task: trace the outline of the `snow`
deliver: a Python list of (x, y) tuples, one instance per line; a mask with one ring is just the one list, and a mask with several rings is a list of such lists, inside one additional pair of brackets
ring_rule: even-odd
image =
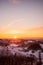
[[(16, 53), (17, 55), (21, 55), (28, 56), (31, 54), (35, 55), (38, 59), (39, 57), (39, 51), (41, 50), (38, 50), (33, 53), (32, 54), (32, 50), (25, 52), (24, 52), (22, 47), (13, 47), (13, 48), (9, 46), (8, 47), (8, 48), (13, 55)], [(41, 51), (42, 56), (43, 58), (43, 53)]]
[[(10, 55), (12, 55), (10, 54), (15, 55), (15, 52), (17, 56), (21, 56), (19, 55), (23, 56), (27, 56), (26, 57), (30, 56), (30, 54), (34, 55), (35, 56), (37, 57), (35, 58), (39, 58), (39, 51), (41, 50), (38, 50), (33, 53), (32, 52), (32, 50), (26, 51), (26, 52), (22, 50), (26, 50), (27, 48), (28, 47), (25, 48), (21, 47), (17, 47), (19, 46), (15, 44), (10, 44), (10, 45), (6, 47), (0, 46), (0, 55), (2, 55), (2, 52), (4, 52), (3, 55), (5, 55), (8, 53), (6, 52), (10, 52), (8, 54)], [(43, 53), (41, 51), (41, 57), (43, 60)], [(5, 51), (3, 51), (3, 50), (4, 50)]]

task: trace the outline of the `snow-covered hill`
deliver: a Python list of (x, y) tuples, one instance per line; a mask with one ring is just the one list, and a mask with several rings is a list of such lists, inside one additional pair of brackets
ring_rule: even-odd
[[(10, 45), (3, 47), (5, 46), (0, 46), (0, 56), (3, 55), (15, 55), (16, 54), (18, 56), (26, 56), (27, 57), (31, 55), (31, 54), (35, 56), (37, 57), (35, 58), (39, 58), (39, 51), (41, 50), (38, 50), (33, 53), (32, 50), (28, 50), (27, 47), (19, 47), (18, 45), (14, 44), (10, 44)], [(43, 58), (43, 53), (41, 51), (41, 58)]]

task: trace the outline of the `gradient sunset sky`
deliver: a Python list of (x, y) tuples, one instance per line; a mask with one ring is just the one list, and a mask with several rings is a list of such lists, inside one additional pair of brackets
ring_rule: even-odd
[(43, 0), (0, 0), (0, 38), (14, 38), (16, 36), (18, 38), (43, 38)]

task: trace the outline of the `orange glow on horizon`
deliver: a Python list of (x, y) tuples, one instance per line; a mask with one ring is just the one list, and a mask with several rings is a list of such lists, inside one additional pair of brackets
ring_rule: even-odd
[[(17, 32), (11, 34), (7, 33), (6, 34), (0, 33), (0, 38), (12, 38), (17, 39), (22, 38), (26, 39), (24, 38), (43, 38), (43, 27), (39, 27), (41, 28), (37, 28), (26, 30), (23, 31), (22, 29), (22, 32), (17, 33)], [(15, 35), (15, 33), (16, 33), (16, 34)]]

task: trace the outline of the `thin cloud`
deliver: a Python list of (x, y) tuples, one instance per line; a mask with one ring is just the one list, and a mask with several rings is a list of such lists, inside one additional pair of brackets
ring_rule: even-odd
[(9, 0), (10, 2), (15, 3), (16, 3), (17, 0)]
[(14, 4), (17, 3), (20, 3), (20, 0), (10, 0), (8, 1)]

